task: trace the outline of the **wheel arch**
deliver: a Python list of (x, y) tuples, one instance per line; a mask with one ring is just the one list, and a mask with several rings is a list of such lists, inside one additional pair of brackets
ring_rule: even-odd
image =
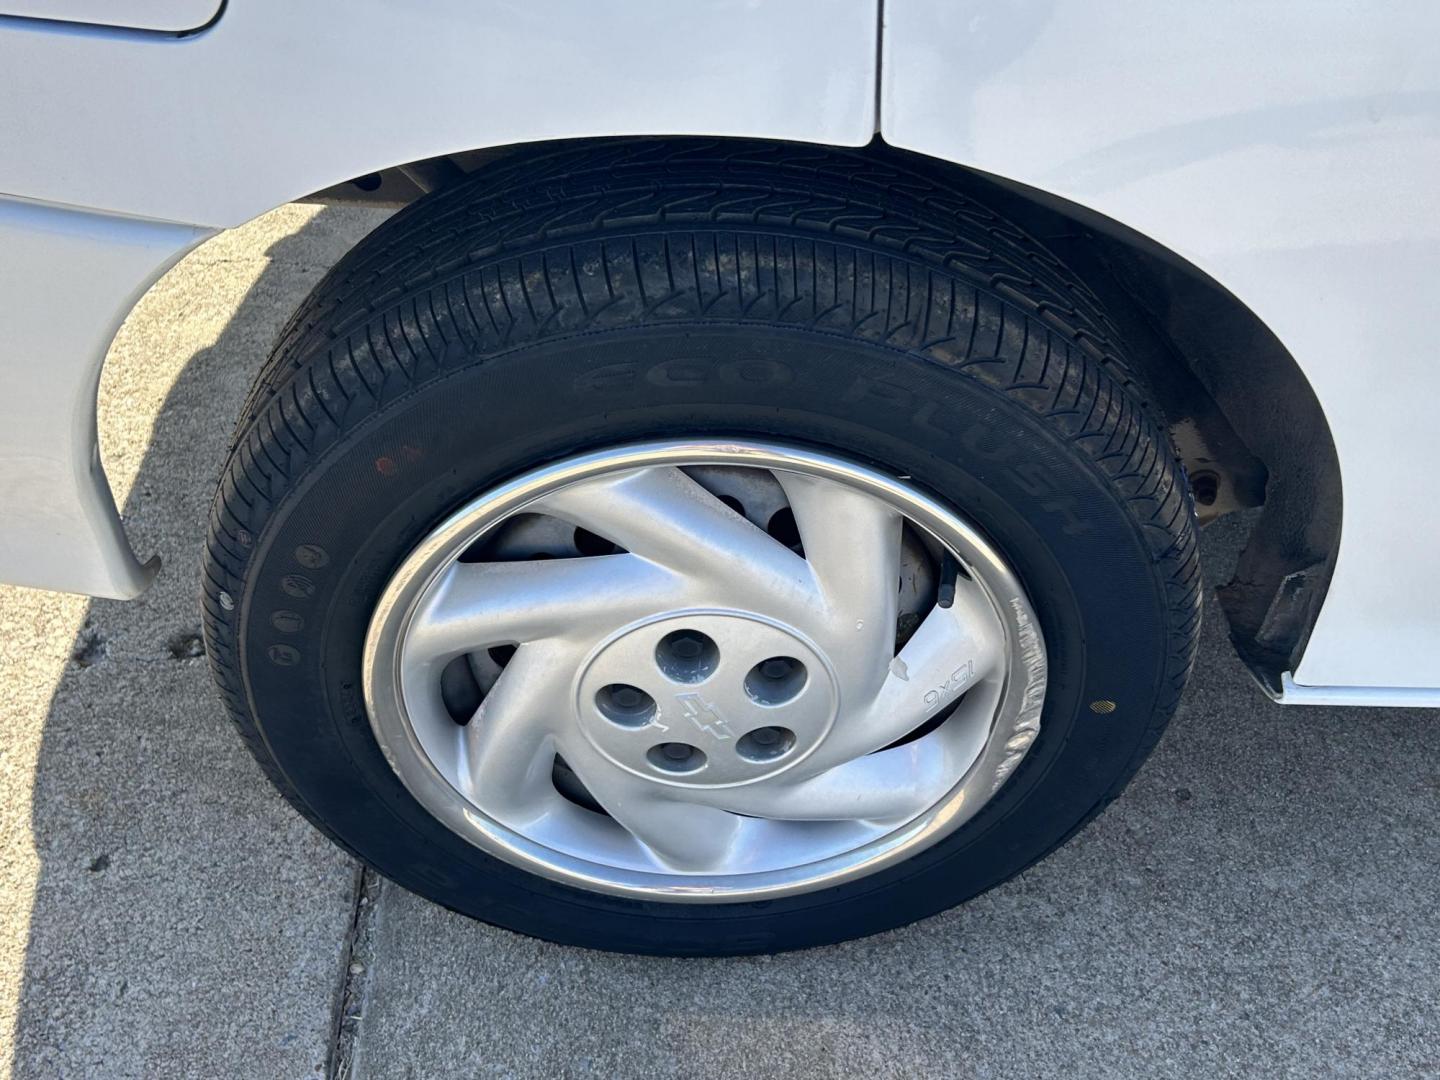
[[(1297, 667), (1327, 589), (1339, 547), (1342, 503), (1339, 460), (1326, 416), (1303, 371), (1281, 341), (1246, 303), (1181, 254), (1123, 223), (1054, 194), (972, 168), (886, 145), (878, 138), (867, 147), (845, 151), (878, 156), (935, 173), (1035, 236), (1092, 288), (1125, 337), (1130, 362), (1137, 367), (1165, 418), (1195, 491), (1201, 522), (1248, 509), (1258, 512), (1233, 577), (1218, 589), (1236, 650), (1270, 690), (1281, 693), (1281, 674)], [(344, 180), (310, 197), (322, 201), (399, 207), (521, 151), (614, 142), (608, 138), (473, 149), (390, 167)]]
[(1150, 385), (1194, 486), (1201, 521), (1252, 508), (1259, 510), (1232, 577), (1217, 589), (1236, 650), (1269, 692), (1282, 695), (1282, 674), (1297, 668), (1329, 586), (1341, 542), (1342, 482), (1338, 453), (1324, 409), (1299, 363), (1259, 315), (1239, 297), (1179, 253), (1125, 224), (1059, 196), (997, 176), (947, 165), (981, 199), (1031, 231), (1095, 291), (1124, 334), (1132, 360)]
[[(945, 174), (946, 180), (1029, 231), (1091, 286), (1126, 337), (1132, 363), (1139, 369), (1169, 423), (1182, 459), (1200, 493), (1203, 518), (1257, 506), (1261, 509), (1233, 580), (1221, 588), (1221, 596), (1240, 655), (1278, 691), (1281, 672), (1294, 671), (1325, 594), (1339, 544), (1341, 497), (1338, 459), (1323, 410), (1297, 362), (1253, 310), (1178, 253), (1115, 220), (1041, 190), (913, 152), (893, 149), (878, 141), (850, 153), (886, 155), (892, 161)], [(308, 197), (320, 201), (401, 206), (460, 177), (491, 167), (521, 149), (608, 143), (610, 139), (526, 143), (468, 150), (387, 167), (344, 180)]]

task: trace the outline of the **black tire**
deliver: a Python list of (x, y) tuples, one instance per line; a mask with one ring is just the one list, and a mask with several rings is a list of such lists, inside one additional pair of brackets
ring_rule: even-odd
[[(901, 925), (956, 904), (1014, 875), (1064, 841), (1117, 795), (1157, 740), (1189, 677), (1200, 619), (1200, 583), (1192, 500), (1162, 423), (1150, 413), (1098, 301), (1035, 241), (946, 184), (944, 174), (882, 147), (853, 152), (723, 141), (618, 142), (522, 153), (399, 213), (359, 245), (314, 291), (283, 334), (243, 414), (213, 509), (204, 573), (205, 636), (217, 683), (247, 744), (283, 794), (327, 835), (393, 880), (452, 909), (531, 935), (598, 948), (670, 954), (732, 954), (814, 946)], [(909, 861), (830, 890), (747, 904), (663, 904), (585, 892), (536, 877), (486, 855), (439, 824), (410, 796), (379, 752), (360, 695), (360, 650), (373, 605), (396, 565), (443, 514), (499, 481), (550, 459), (639, 437), (750, 434), (814, 445), (909, 476), (978, 523), (1018, 572), (1040, 614), (1051, 670), (1039, 740), (1000, 792), (968, 825)]]

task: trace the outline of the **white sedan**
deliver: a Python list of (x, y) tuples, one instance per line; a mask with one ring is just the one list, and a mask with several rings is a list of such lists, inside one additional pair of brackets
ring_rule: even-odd
[(297, 198), (399, 207), (310, 294), (256, 374), (213, 505), (203, 562), (205, 642), (220, 693), (254, 754), (287, 799), (335, 840), (402, 885), (471, 916), (558, 941), (640, 953), (719, 954), (802, 948), (899, 926), (970, 898), (1044, 857), (1119, 793), (1175, 711), (1194, 657), (1203, 591), (1196, 530), (1244, 510), (1255, 520), (1233, 581), (1217, 584), (1236, 649), (1277, 702), (1440, 706), (1440, 597), (1433, 420), (1440, 375), (1427, 322), (1440, 296), (1440, 6), (1391, 3), (861, 0), (527, 0), (229, 0), (0, 0), (0, 581), (121, 599), (140, 595), (159, 568), (129, 546), (96, 450), (95, 392), (110, 339), (137, 300), (177, 259), (216, 233)]

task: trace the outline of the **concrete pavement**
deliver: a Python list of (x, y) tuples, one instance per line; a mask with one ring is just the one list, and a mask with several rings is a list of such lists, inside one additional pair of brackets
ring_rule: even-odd
[[(1121, 800), (1071, 844), (1020, 878), (956, 911), (892, 934), (799, 955), (722, 961), (665, 961), (562, 949), (467, 921), (364, 875), (274, 795), (229, 729), (198, 653), (197, 560), (211, 491), (239, 402), (281, 323), (331, 262), (384, 215), (290, 206), (205, 245), (149, 294), (116, 339), (102, 389), (102, 448), (138, 548), (167, 560), (159, 585), (142, 600), (123, 605), (0, 587), (0, 1076), (464, 1077), (1401, 1076), (1440, 1076), (1440, 717), (1424, 712), (1276, 708), (1265, 703), (1228, 651), (1213, 604), (1197, 675), (1170, 732)], [(1205, 537), (1212, 581), (1236, 549), (1236, 527), (1223, 523)]]
[[(1282, 710), (1265, 703), (1229, 652), (1212, 608), (1202, 660), (1180, 715), (1126, 794), (1072, 843), (1007, 885), (926, 923), (863, 941), (784, 957), (698, 962), (622, 958), (550, 946), (471, 923), (386, 885), (376, 911), (357, 1061), (369, 1076), (998, 1077), (1399, 1077), (1440, 1075), (1440, 730), (1432, 713), (1330, 709)], [(1227, 536), (1208, 548), (1220, 560)]]
[(167, 564), (154, 590), (134, 603), (95, 602), (19, 589), (0, 590), (0, 996), (0, 1067), (23, 1077), (214, 1076), (299, 1077), (323, 1074), (357, 870), (266, 788), (217, 704), (199, 648), (198, 559), (209, 503), (233, 421), (253, 372), (287, 313), (366, 225), (363, 220), (292, 207), (205, 246), (170, 273), (129, 318), (112, 348), (101, 391), (103, 452), (135, 543)]

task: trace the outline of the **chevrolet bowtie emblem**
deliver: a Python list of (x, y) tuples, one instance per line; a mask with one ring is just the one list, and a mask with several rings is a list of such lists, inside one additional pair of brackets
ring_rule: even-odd
[(732, 740), (733, 735), (727, 723), (717, 710), (698, 693), (688, 692), (674, 695), (685, 717), (701, 731), (718, 740)]

